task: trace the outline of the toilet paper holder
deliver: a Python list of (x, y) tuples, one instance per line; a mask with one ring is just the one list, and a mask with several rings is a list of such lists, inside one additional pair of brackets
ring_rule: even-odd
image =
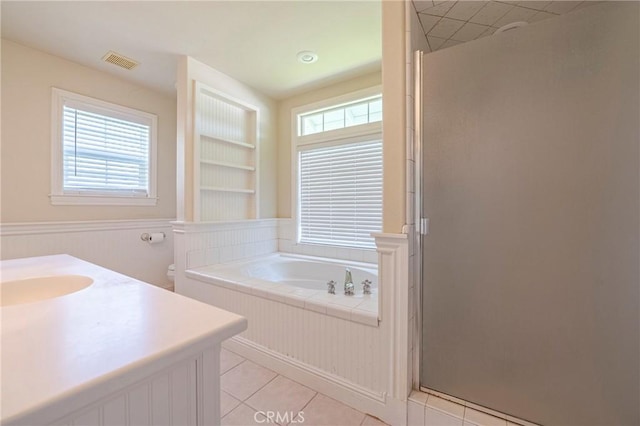
[[(151, 241), (151, 234), (149, 233), (142, 233), (140, 237), (142, 241), (149, 242)], [(166, 234), (163, 232), (161, 232), (163, 239), (166, 238)]]

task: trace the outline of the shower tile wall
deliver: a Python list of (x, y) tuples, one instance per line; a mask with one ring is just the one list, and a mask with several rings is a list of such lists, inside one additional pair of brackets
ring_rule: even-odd
[(439, 50), (494, 34), (497, 29), (507, 24), (518, 22), (534, 23), (583, 8), (601, 2), (592, 0), (584, 1), (526, 1), (482, 1), (478, 0), (464, 1), (413, 0), (412, 4), (418, 13), (419, 27), (423, 33), (429, 46), (429, 49), (421, 49), (427, 52)]
[(408, 403), (408, 413), (407, 426), (441, 426), (445, 425), (456, 426), (539, 426), (533, 423), (511, 416), (489, 410), (444, 394), (428, 393), (414, 391), (410, 395)]

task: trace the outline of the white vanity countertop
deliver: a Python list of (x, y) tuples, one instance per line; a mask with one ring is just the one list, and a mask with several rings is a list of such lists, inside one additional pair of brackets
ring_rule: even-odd
[(163, 363), (175, 362), (194, 348), (210, 347), (245, 330), (247, 326), (246, 318), (156, 287), (67, 255), (57, 255), (0, 261), (1, 282), (53, 275), (85, 275), (95, 280), (92, 285), (80, 291), (63, 296), (25, 304), (0, 307), (1, 323), (1, 423), (14, 422), (33, 413), (69, 403), (75, 399), (98, 395), (111, 391), (126, 382), (135, 379), (135, 371), (154, 368)]

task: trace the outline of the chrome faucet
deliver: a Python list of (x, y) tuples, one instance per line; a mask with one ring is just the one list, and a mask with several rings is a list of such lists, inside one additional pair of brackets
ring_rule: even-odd
[(354, 295), (354, 286), (352, 278), (351, 271), (348, 267), (345, 270), (344, 295), (350, 295), (348, 296)]

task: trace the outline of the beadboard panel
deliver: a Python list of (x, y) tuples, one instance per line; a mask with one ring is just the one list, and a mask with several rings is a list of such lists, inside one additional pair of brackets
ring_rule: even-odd
[(335, 381), (348, 383), (362, 392), (381, 398), (387, 387), (385, 371), (388, 357), (380, 329), (292, 306), (240, 292), (212, 285), (185, 277), (186, 284), (184, 294), (221, 308), (244, 316), (248, 319), (249, 327), (241, 336), (254, 343), (319, 371), (328, 376), (333, 376)]
[[(68, 254), (140, 280), (165, 288), (171, 288), (172, 284), (166, 277), (167, 267), (173, 263), (173, 236), (170, 219), (158, 220), (102, 221), (30, 223), (2, 224), (0, 228), (0, 259), (9, 259), (57, 254)], [(141, 233), (164, 232), (167, 238), (161, 243), (152, 245), (141, 240)]]
[(55, 423), (59, 425), (77, 426), (138, 425), (174, 425), (179, 426), (196, 425), (197, 421), (198, 398), (197, 361), (192, 359), (177, 364), (171, 368), (149, 379), (130, 387), (94, 404), (82, 411), (74, 413)]
[(193, 83), (196, 99), (194, 110), (196, 117), (194, 124), (195, 161), (194, 179), (200, 183), (195, 195), (199, 201), (199, 205), (194, 206), (196, 221), (253, 219), (258, 216), (256, 201), (258, 187), (257, 170), (258, 147), (256, 143), (257, 139), (257, 108), (243, 103), (197, 81)]

